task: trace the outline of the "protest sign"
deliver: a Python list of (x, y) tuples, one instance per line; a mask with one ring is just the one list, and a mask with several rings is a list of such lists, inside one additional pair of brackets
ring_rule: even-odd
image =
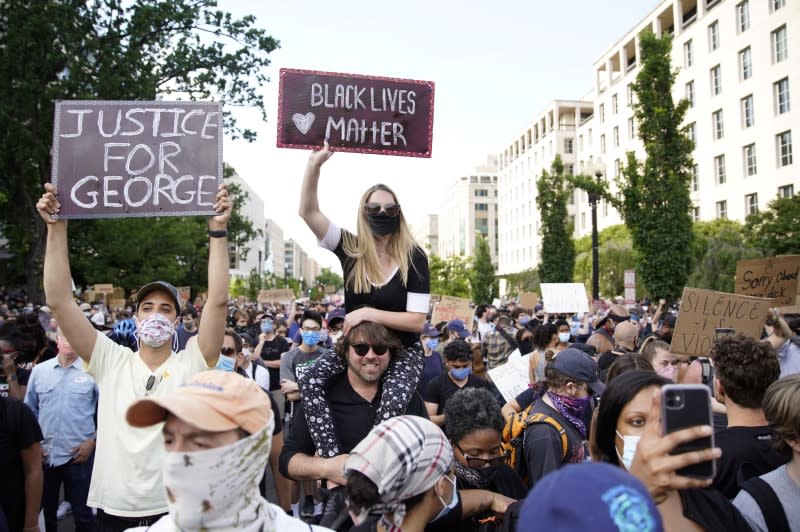
[(636, 291), (635, 270), (624, 270), (624, 305), (632, 305), (636, 303)]
[(114, 289), (113, 284), (95, 284), (93, 287), (93, 291), (96, 293), (107, 294), (113, 293)]
[(277, 146), (283, 148), (313, 149), (321, 147), (326, 138), (333, 149), (340, 151), (421, 157), (431, 157), (432, 145), (434, 98), (434, 82), (359, 75), (288, 69), (280, 69)]
[(735, 294), (769, 298), (774, 300), (773, 306), (789, 306), (795, 304), (798, 290), (798, 274), (800, 274), (800, 255), (789, 255), (764, 259), (742, 260), (737, 262), (735, 281)]
[(212, 215), (218, 186), (222, 179), (222, 120), (221, 103), (211, 102), (127, 101), (60, 101), (56, 102), (53, 140), (51, 181), (59, 192), (60, 210), (58, 218), (92, 218), (203, 215)]
[(530, 354), (513, 359), (509, 359), (506, 363), (498, 367), (488, 370), (488, 374), (493, 382), (507, 403), (514, 399), (529, 387), (529, 371), (528, 373)]
[(760, 337), (772, 300), (693, 288), (684, 288), (670, 350), (674, 353), (701, 356), (708, 356), (715, 337), (717, 328), (730, 328), (738, 332), (746, 333), (756, 338)]
[(111, 309), (121, 309), (125, 307), (126, 302), (124, 298), (113, 298), (108, 300), (108, 302), (107, 306)]
[(189, 302), (190, 298), (191, 290), (191, 286), (183, 286), (181, 287), (177, 287), (178, 292), (181, 303), (183, 305)]
[(336, 293), (336, 286), (334, 285), (326, 285), (325, 288), (325, 294), (331, 295), (332, 294)]
[(520, 306), (526, 309), (533, 309), (537, 305), (539, 300), (537, 294), (533, 293), (521, 292), (519, 298), (519, 302)]
[(443, 295), (439, 301), (435, 303), (432, 314), (431, 323), (435, 324), (444, 321), (450, 321), (456, 319), (462, 320), (469, 330), (471, 324), (473, 311), (469, 304), (469, 299)]
[(290, 289), (279, 289), (261, 290), (258, 295), (257, 301), (260, 303), (290, 303), (294, 298), (294, 292)]
[(544, 307), (544, 311), (548, 313), (583, 313), (589, 311), (588, 303), (585, 286), (581, 283), (542, 283), (540, 286)]

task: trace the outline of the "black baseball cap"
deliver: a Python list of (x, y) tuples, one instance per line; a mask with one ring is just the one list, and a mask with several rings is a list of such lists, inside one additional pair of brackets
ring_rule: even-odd
[(167, 292), (171, 297), (175, 305), (177, 314), (180, 315), (181, 309), (180, 301), (176, 287), (165, 281), (156, 281), (147, 284), (140, 288), (136, 295), (136, 308), (138, 311), (138, 307), (142, 300), (152, 291), (159, 290)]
[(580, 381), (587, 382), (592, 391), (599, 395), (605, 390), (605, 386), (600, 380), (598, 367), (596, 362), (591, 357), (581, 350), (573, 348), (567, 348), (558, 353), (552, 363), (553, 369), (566, 376)]

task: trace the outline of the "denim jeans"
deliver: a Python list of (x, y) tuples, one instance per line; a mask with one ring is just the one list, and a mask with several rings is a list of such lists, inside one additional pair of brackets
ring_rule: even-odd
[(57, 532), (58, 528), (56, 513), (59, 505), (59, 494), (62, 484), (64, 485), (65, 500), (71, 504), (75, 525), (76, 532), (90, 532), (94, 525), (94, 517), (92, 511), (87, 505), (87, 501), (93, 465), (93, 453), (85, 463), (75, 463), (71, 461), (59, 466), (43, 465), (43, 509), (45, 521), (46, 532)]

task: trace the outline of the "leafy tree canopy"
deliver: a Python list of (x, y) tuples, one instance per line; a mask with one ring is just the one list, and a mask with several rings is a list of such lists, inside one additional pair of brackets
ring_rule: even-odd
[(782, 254), (800, 254), (800, 194), (785, 198), (777, 198), (768, 204), (768, 209), (749, 217), (746, 222), (745, 233), (749, 245), (760, 250), (765, 257), (775, 256)]
[(571, 282), (575, 261), (575, 252), (567, 208), (569, 197), (573, 190), (571, 186), (566, 182), (564, 174), (564, 166), (559, 155), (555, 156), (550, 172), (544, 170), (536, 185), (536, 203), (541, 221), (539, 228), (539, 233), (541, 237), (541, 260), (538, 268), (541, 281), (548, 283), (556, 283)]

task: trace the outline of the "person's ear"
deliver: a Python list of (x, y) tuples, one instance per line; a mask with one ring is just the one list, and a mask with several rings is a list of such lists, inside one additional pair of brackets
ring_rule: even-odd
[(725, 405), (725, 397), (726, 397), (724, 388), (722, 384), (719, 379), (714, 379), (714, 396), (717, 401)]

